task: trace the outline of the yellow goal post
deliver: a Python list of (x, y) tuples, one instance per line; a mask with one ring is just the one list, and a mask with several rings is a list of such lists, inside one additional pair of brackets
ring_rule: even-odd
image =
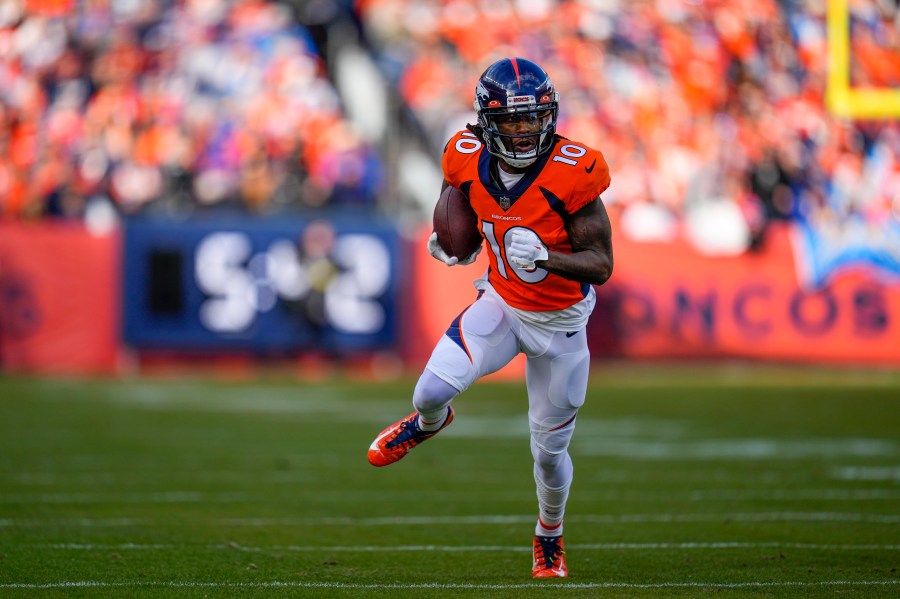
[(900, 118), (900, 89), (886, 88), (853, 88), (850, 84), (850, 54), (851, 50), (849, 4), (853, 0), (828, 0), (827, 9), (827, 39), (828, 67), (826, 97), (826, 104), (830, 112), (836, 116), (860, 119), (891, 119)]

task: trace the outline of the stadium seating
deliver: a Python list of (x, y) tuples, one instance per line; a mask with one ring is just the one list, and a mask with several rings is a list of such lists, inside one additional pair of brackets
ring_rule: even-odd
[[(402, 214), (410, 205), (397, 198), (405, 193), (419, 194), (414, 217), (426, 215), (440, 149), (450, 133), (472, 120), (471, 85), (487, 63), (503, 55), (524, 55), (544, 65), (562, 92), (561, 132), (602, 149), (612, 168), (615, 182), (604, 198), (622, 233), (637, 241), (668, 242), (684, 236), (705, 253), (734, 255), (762, 246), (771, 220), (798, 221), (838, 238), (864, 226), (876, 239), (900, 236), (900, 130), (896, 119), (845, 119), (828, 112), (826, 98), (829, 30), (825, 3), (799, 0), (567, 2), (364, 0), (317, 3), (315, 11), (302, 2), (236, 2), (82, 3), (64, 0), (6, 4), (0, 20), (0, 219), (87, 218), (90, 224), (110, 223), (110, 214), (157, 213), (180, 219), (199, 211), (232, 209), (255, 215), (344, 206)], [(854, 2), (846, 34), (854, 51), (847, 78), (852, 86), (896, 87), (900, 81), (894, 12), (885, 2)], [(358, 119), (375, 96), (351, 74), (339, 85), (335, 58), (350, 46), (362, 48), (398, 101), (369, 105), (375, 119), (398, 124), (370, 134)], [(428, 161), (396, 137), (420, 132)]]

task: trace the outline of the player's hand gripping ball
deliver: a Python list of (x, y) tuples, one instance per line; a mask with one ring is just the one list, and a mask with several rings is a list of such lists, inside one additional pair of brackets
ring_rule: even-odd
[(475, 261), (482, 248), (482, 237), (478, 227), (478, 219), (467, 198), (461, 191), (448, 185), (442, 192), (435, 208), (433, 219), (433, 233), (429, 240), (428, 246), (429, 252), (432, 256), (450, 266), (457, 264), (470, 264)]

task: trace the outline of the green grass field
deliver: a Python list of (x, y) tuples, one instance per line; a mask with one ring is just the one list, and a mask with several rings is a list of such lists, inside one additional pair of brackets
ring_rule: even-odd
[(409, 411), (413, 381), (308, 383), (270, 378), (240, 383), (203, 380), (145, 380), (95, 381), (0, 378), (0, 596), (7, 597), (588, 597), (900, 597), (900, 373), (737, 365), (652, 367), (613, 364), (596, 369), (571, 449), (577, 471), (565, 520), (570, 579), (534, 582), (530, 577), (530, 542), (536, 511), (522, 385), (481, 382), (456, 401), (457, 418), (451, 427), (394, 466), (376, 470), (365, 461), (366, 446), (383, 427)]

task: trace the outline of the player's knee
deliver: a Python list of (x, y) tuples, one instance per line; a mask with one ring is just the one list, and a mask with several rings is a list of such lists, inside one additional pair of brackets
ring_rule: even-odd
[(565, 450), (560, 453), (548, 453), (532, 443), (532, 450), (534, 458), (535, 468), (534, 472), (536, 481), (545, 487), (555, 489), (565, 487), (571, 482), (573, 470), (571, 458)]
[(546, 474), (549, 475), (557, 471), (565, 462), (567, 453), (566, 451), (567, 443), (551, 443), (552, 447), (545, 443), (541, 443), (532, 436), (531, 443), (531, 450), (535, 465), (540, 470)]
[(560, 467), (564, 463), (565, 453), (555, 454), (549, 454), (537, 447), (537, 451), (532, 452), (535, 464), (539, 470), (543, 472), (547, 476), (554, 474)]
[(459, 393), (454, 387), (428, 370), (425, 370), (416, 385), (413, 396), (413, 405), (416, 410), (424, 413), (433, 412), (447, 405)]

